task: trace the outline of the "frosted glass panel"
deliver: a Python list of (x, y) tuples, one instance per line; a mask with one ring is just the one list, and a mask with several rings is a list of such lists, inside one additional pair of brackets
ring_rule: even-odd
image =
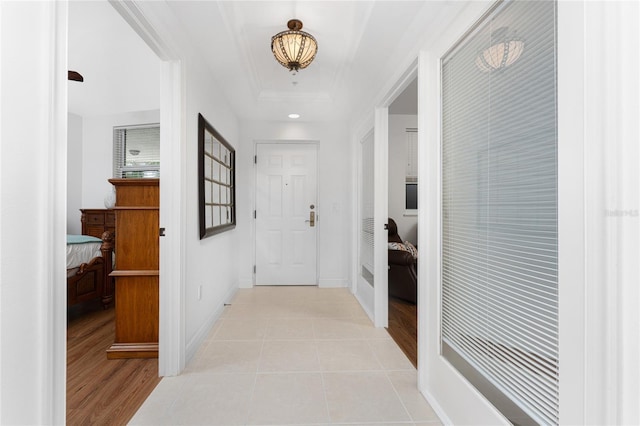
[(370, 285), (374, 285), (374, 189), (374, 135), (372, 131), (362, 142), (362, 174), (361, 191), (362, 197), (361, 201), (360, 236), (360, 253), (361, 275)]
[(442, 60), (442, 326), (443, 353), (474, 384), (488, 383), (479, 389), (490, 399), (495, 390), (510, 399), (520, 410), (511, 420), (519, 424), (556, 424), (558, 420), (558, 302), (556, 52), (556, 4), (550, 1), (532, 2), (507, 1), (502, 3)]

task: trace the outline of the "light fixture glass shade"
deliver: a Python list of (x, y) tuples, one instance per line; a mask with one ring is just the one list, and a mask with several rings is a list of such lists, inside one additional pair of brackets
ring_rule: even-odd
[(510, 37), (505, 36), (507, 29), (503, 27), (497, 30), (492, 36), (492, 42), (490, 46), (478, 53), (475, 62), (477, 68), (483, 72), (491, 72), (501, 70), (515, 63), (521, 56), (524, 50), (525, 42), (514, 35)]
[(296, 72), (300, 69), (306, 68), (314, 59), (316, 55), (318, 47), (315, 39), (312, 35), (300, 30), (302, 27), (302, 22), (294, 19), (288, 22), (289, 30), (281, 32), (272, 37), (271, 48), (275, 58), (279, 63), (291, 71)]

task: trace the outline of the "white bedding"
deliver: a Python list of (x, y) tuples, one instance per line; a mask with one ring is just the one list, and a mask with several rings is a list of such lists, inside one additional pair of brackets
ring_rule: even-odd
[(67, 269), (77, 268), (83, 263), (87, 263), (95, 257), (103, 256), (100, 250), (101, 241), (97, 242), (94, 242), (78, 244), (67, 244)]

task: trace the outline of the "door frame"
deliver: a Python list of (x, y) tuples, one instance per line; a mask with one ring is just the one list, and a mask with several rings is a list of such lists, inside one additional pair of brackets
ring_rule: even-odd
[[(391, 87), (375, 109), (374, 116), (374, 148), (375, 156), (374, 163), (375, 171), (374, 220), (377, 225), (374, 234), (374, 267), (377, 286), (374, 286), (374, 323), (376, 327), (388, 327), (388, 234), (385, 226), (380, 226), (388, 223), (388, 185), (389, 179), (388, 172), (389, 130), (388, 126), (389, 114), (388, 108), (394, 101), (418, 75), (418, 60), (417, 56)], [(420, 313), (420, 300), (418, 296), (417, 309)], [(420, 291), (420, 280), (418, 276), (418, 294)], [(418, 221), (418, 229), (420, 229), (420, 215)], [(420, 108), (418, 104), (418, 117), (420, 112)], [(420, 155), (420, 146), (417, 151)], [(421, 131), (419, 126), (418, 135)]]
[[(317, 164), (316, 169), (316, 226), (316, 286), (319, 286), (319, 269), (320, 261), (319, 250), (321, 238), (321, 222), (319, 218), (320, 209), (322, 205), (320, 194), (320, 179), (321, 171), (320, 152), (320, 140), (306, 140), (302, 139), (290, 140), (266, 139), (264, 140), (254, 140), (253, 154), (254, 158), (253, 167), (253, 184), (252, 211), (257, 211), (257, 163), (255, 159), (257, 155), (258, 145), (315, 145), (317, 155), (316, 160)], [(252, 263), (253, 267), (252, 274), (252, 287), (256, 287), (256, 272), (255, 268), (256, 262), (257, 238), (258, 239), (255, 216), (252, 221)]]
[(361, 251), (363, 246), (362, 241), (363, 193), (363, 172), (364, 168), (363, 155), (363, 145), (366, 140), (374, 137), (374, 132), (373, 123), (370, 123), (369, 130), (365, 131), (358, 139), (355, 145), (355, 161), (357, 165), (354, 169), (353, 183), (354, 185), (353, 193), (358, 194), (354, 199), (353, 211), (355, 214), (352, 234), (353, 248), (353, 267), (351, 291), (355, 296), (371, 320), (374, 321), (374, 293), (373, 285), (369, 284), (362, 276)]
[(186, 362), (186, 326), (184, 300), (186, 273), (183, 267), (185, 263), (186, 209), (186, 118), (184, 108), (186, 87), (184, 62), (173, 40), (167, 35), (172, 33), (158, 31), (145, 14), (144, 2), (134, 0), (125, 2), (113, 0), (108, 1), (114, 8), (158, 57), (162, 63), (160, 87), (161, 162), (160, 209), (160, 226), (167, 228), (166, 236), (160, 240), (160, 255), (159, 306), (161, 314), (159, 318), (159, 349), (158, 376), (176, 376), (184, 369)]
[[(178, 160), (169, 171), (173, 185), (165, 187), (160, 212), (163, 224), (171, 224), (179, 236), (163, 246), (161, 252), (162, 261), (160, 287), (160, 307), (163, 314), (160, 319), (159, 375), (176, 375), (185, 367), (184, 274), (182, 268), (184, 240), (184, 208), (170, 209), (171, 205), (185, 206), (184, 176), (185, 172), (184, 162), (185, 118), (182, 111), (185, 89), (183, 61), (171, 47), (171, 43), (160, 35), (150, 23), (136, 1), (120, 2), (110, 0), (110, 3), (157, 55), (163, 62), (161, 73), (161, 124), (164, 129), (161, 135), (161, 149), (176, 151)], [(52, 77), (47, 87), (52, 95), (42, 109), (48, 111), (52, 147), (51, 157), (59, 167), (53, 167), (48, 202), (54, 214), (47, 215), (52, 231), (45, 236), (53, 247), (64, 247), (66, 236), (66, 197), (67, 101), (68, 1), (59, 1), (46, 8), (50, 26), (42, 32), (56, 35), (52, 41), (52, 60), (47, 63), (51, 70)], [(43, 384), (38, 399), (41, 403), (35, 406), (43, 423), (63, 424), (66, 417), (66, 287), (50, 286), (51, 306), (46, 310), (41, 323), (49, 336), (43, 346), (41, 358), (49, 360), (42, 368)], [(46, 273), (56, 277), (64, 276), (59, 265), (63, 265), (64, 251), (56, 249), (52, 258), (48, 259), (45, 269)], [(171, 144), (170, 140), (179, 140), (181, 144)]]

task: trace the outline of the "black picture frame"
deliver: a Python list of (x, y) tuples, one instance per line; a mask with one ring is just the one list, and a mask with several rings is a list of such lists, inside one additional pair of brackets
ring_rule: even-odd
[(198, 174), (199, 196), (199, 217), (200, 239), (221, 233), (235, 228), (236, 224), (235, 163), (235, 149), (202, 115), (198, 113)]

